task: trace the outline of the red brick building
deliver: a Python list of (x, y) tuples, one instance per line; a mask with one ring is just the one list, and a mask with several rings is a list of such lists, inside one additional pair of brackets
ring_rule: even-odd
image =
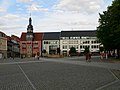
[(41, 45), (42, 41), (42, 37), (43, 33), (37, 32), (33, 32), (32, 20), (33, 19), (29, 18), (29, 24), (27, 28), (27, 32), (22, 32), (22, 34), (20, 40), (20, 51), (21, 57), (34, 57), (36, 55), (41, 56), (41, 47), (42, 43)]

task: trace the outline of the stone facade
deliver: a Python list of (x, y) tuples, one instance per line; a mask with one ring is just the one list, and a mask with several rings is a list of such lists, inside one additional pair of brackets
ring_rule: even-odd
[(0, 58), (7, 58), (7, 40), (6, 35), (2, 32), (0, 32)]

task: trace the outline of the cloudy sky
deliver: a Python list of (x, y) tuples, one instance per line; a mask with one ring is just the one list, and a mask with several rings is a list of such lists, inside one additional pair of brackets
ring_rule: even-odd
[(16, 35), (20, 37), (22, 32), (26, 32), (27, 31), (26, 29), (28, 24), (28, 20), (30, 16), (30, 13), (31, 11), (32, 23), (34, 27), (34, 32), (51, 32), (67, 30), (95, 30), (98, 24), (98, 21), (99, 17), (98, 13), (101, 13), (106, 10), (107, 7), (111, 4), (113, 0), (0, 0), (0, 31), (1, 31), (10, 36), (12, 34)]

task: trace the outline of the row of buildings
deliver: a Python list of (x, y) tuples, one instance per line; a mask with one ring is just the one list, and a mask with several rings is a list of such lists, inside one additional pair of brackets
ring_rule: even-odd
[(15, 57), (19, 57), (20, 55), (20, 44), (19, 41), (20, 43), (20, 38), (14, 35), (10, 36), (7, 36), (5, 33), (1, 32), (0, 33), (0, 58), (6, 58)]
[[(88, 48), (89, 46), (90, 52), (95, 53), (99, 53), (99, 47), (100, 43), (97, 41), (96, 32), (95, 30), (77, 31), (70, 31), (52, 32), (33, 32), (32, 20), (33, 19), (29, 18), (29, 24), (27, 28), (27, 32), (22, 32), (21, 36), (19, 39), (18, 37), (13, 35), (10, 37), (5, 35), (1, 36), (0, 37), (0, 42), (5, 42), (1, 44), (0, 45), (0, 54), (6, 57), (33, 57), (37, 55), (42, 57), (43, 53), (47, 53), (47, 55), (54, 55), (58, 54), (58, 50), (60, 50), (60, 52), (59, 54), (68, 56), (69, 55), (69, 51), (71, 47), (75, 47), (78, 53), (81, 54), (84, 52), (84, 48), (87, 46)], [(6, 49), (5, 47), (6, 45)], [(2, 40), (4, 41), (1, 41)]]

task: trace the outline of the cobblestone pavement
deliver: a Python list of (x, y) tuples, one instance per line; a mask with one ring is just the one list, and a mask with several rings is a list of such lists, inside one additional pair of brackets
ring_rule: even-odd
[[(70, 58), (54, 59), (40, 58), (40, 60), (30, 59), (17, 59), (11, 60), (13, 59), (1, 60), (0, 63), (0, 90), (120, 90), (120, 81), (113, 72), (113, 70), (117, 70), (120, 68), (115, 66), (119, 64), (116, 64), (108, 63), (93, 61), (89, 63), (84, 61), (84, 57), (79, 58), (77, 57), (75, 58)], [(99, 59), (95, 57), (94, 59), (97, 59), (95, 60)]]

